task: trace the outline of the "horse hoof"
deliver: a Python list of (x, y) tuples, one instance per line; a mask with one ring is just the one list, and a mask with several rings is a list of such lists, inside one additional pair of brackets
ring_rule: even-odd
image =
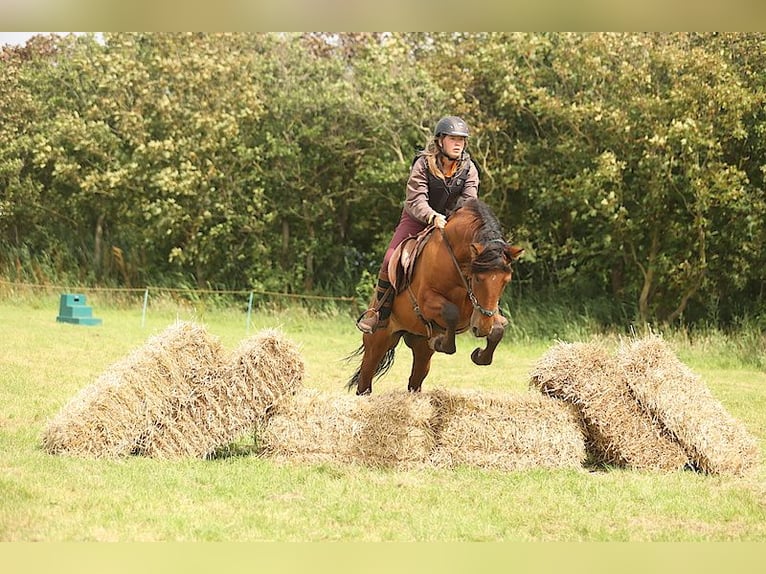
[(451, 355), (455, 353), (456, 351), (456, 347), (450, 347), (452, 348), (438, 346), (434, 349), (438, 352), (445, 353), (443, 354)]
[(471, 360), (477, 365), (481, 366), (485, 366), (491, 364), (492, 360), (492, 356), (486, 357), (484, 355), (481, 348), (476, 348), (471, 354)]
[(445, 344), (446, 337), (444, 335), (440, 335), (429, 340), (429, 347), (435, 351), (446, 354), (454, 354), (456, 351), (456, 346), (454, 340), (451, 343), (451, 345)]

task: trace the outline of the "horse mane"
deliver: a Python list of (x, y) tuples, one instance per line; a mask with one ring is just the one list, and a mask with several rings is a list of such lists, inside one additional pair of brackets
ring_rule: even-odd
[(478, 199), (470, 199), (462, 204), (455, 212), (460, 211), (466, 212), (473, 220), (471, 225), (474, 229), (473, 241), (484, 246), (484, 250), (472, 261), (472, 271), (477, 272), (486, 271), (494, 269), (506, 269), (508, 265), (504, 256), (504, 250), (507, 244), (504, 238), (499, 221), (487, 204)]

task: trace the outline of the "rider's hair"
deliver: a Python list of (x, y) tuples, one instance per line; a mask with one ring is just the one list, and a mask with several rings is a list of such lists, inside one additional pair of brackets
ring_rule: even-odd
[[(420, 154), (425, 156), (430, 173), (439, 179), (446, 180), (445, 175), (439, 167), (436, 161), (439, 155), (444, 155), (441, 151), (439, 144), (436, 137), (432, 137), (427, 144), (425, 150)], [(465, 158), (465, 151), (457, 161), (456, 170), (457, 171)]]

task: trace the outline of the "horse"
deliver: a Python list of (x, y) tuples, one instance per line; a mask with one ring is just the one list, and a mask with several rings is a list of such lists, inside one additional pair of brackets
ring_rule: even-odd
[(521, 256), (523, 249), (509, 244), (504, 240), (498, 220), (488, 206), (479, 199), (470, 199), (451, 212), (443, 229), (428, 227), (421, 233), (424, 243), (412, 266), (412, 272), (405, 284), (396, 286), (391, 314), (387, 324), (370, 333), (363, 334), (362, 345), (348, 359), (362, 355), (361, 363), (345, 386), (350, 390), (356, 387), (356, 395), (371, 394), (373, 380), (382, 377), (393, 365), (396, 348), (402, 338), (411, 351), (413, 361), (407, 389), (412, 392), (419, 392), (429, 371), (434, 352), (452, 354), (456, 352), (455, 336), (470, 329), (475, 337), (486, 338), (486, 348), (477, 347), (470, 356), (475, 365), (491, 365), (495, 350), (502, 338), (508, 322), (499, 311), (499, 301), (512, 276), (511, 263)]

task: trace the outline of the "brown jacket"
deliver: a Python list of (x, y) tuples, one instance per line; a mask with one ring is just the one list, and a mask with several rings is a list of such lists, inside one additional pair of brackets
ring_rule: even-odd
[(467, 152), (452, 177), (443, 180), (429, 173), (427, 158), (423, 154), (414, 161), (406, 188), (406, 196), (404, 210), (412, 217), (426, 224), (435, 212), (444, 215), (455, 207), (458, 202), (477, 197), (479, 184), (479, 175), (476, 167)]

